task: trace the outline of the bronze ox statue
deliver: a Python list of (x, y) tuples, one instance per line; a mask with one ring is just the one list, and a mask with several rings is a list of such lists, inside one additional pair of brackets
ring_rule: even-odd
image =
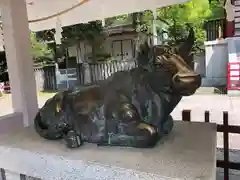
[(150, 48), (146, 42), (141, 48), (138, 58), (145, 57), (153, 57), (159, 65), (159, 69), (152, 71), (139, 67), (126, 71), (120, 71), (115, 73), (107, 79), (95, 84), (86, 85), (85, 87), (77, 88), (57, 93), (53, 98), (49, 99), (39, 111), (35, 119), (35, 128), (37, 133), (42, 137), (51, 140), (64, 139), (69, 148), (75, 148), (80, 146), (85, 142), (111, 146), (125, 146), (141, 148), (153, 147), (162, 137), (170, 133), (173, 126), (173, 120), (170, 115), (183, 96), (187, 96), (192, 95), (201, 84), (201, 77), (192, 70), (187, 62), (179, 55), (172, 51), (170, 47), (161, 45)]

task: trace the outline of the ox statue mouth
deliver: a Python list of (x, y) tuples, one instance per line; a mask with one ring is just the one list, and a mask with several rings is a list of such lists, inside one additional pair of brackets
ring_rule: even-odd
[(180, 95), (185, 96), (189, 96), (195, 93), (197, 89), (201, 86), (201, 76), (198, 74), (191, 74), (187, 75), (183, 74), (178, 74), (173, 77), (173, 82), (176, 93), (177, 91)]

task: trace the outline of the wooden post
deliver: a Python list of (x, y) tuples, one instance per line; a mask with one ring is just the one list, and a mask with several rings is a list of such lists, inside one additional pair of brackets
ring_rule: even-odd
[(22, 174), (20, 174), (20, 180), (26, 180), (27, 179), (26, 175)]
[(1, 168), (0, 171), (0, 180), (6, 180), (6, 177), (5, 170)]
[(223, 139), (224, 157), (225, 166), (224, 169), (224, 180), (229, 180), (229, 165), (228, 167), (229, 161), (229, 139), (228, 124), (228, 112), (224, 111), (223, 114), (223, 124), (224, 128), (223, 135)]
[(191, 110), (183, 110), (182, 113), (182, 120), (185, 121), (191, 121)]
[(210, 116), (209, 118), (210, 114), (209, 111), (205, 111), (204, 116), (204, 121), (208, 123), (210, 122)]

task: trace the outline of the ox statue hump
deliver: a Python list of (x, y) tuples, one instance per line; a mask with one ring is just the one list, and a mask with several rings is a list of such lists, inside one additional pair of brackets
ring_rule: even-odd
[(173, 52), (170, 47), (162, 45), (151, 47), (146, 42), (139, 51), (138, 58), (147, 57), (153, 57), (155, 62), (159, 65), (157, 70), (150, 70), (140, 66), (128, 71), (120, 71), (113, 74), (105, 80), (96, 84), (92, 84), (79, 88), (75, 88), (60, 92), (46, 102), (44, 106), (38, 112), (35, 119), (35, 131), (42, 137), (51, 140), (63, 139), (69, 148), (76, 148), (80, 146), (85, 142), (108, 146), (124, 146), (142, 148), (154, 147), (158, 140), (170, 133), (173, 127), (173, 120), (170, 114), (183, 96), (187, 96), (192, 95), (201, 84), (201, 77), (190, 68), (189, 61), (185, 61), (178, 52)]

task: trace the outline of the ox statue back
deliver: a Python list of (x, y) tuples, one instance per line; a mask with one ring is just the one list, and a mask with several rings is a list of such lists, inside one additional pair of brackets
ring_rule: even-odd
[[(58, 93), (46, 102), (44, 106), (40, 109), (35, 119), (35, 131), (42, 137), (51, 140), (63, 139), (69, 148), (76, 148), (80, 146), (85, 142), (90, 143), (95, 143), (99, 145), (114, 146), (125, 146), (143, 148), (154, 147), (158, 140), (170, 133), (173, 127), (173, 120), (170, 114), (179, 102), (183, 96), (187, 96), (192, 95), (201, 84), (201, 79), (200, 75), (195, 73), (190, 67), (189, 61), (185, 61), (181, 55), (182, 52), (173, 51), (171, 47), (162, 45), (151, 47), (147, 43), (143, 43), (138, 54), (138, 58), (154, 58), (154, 62), (158, 63), (158, 68), (151, 71), (140, 66), (128, 71), (120, 71), (113, 74), (105, 80), (95, 84), (86, 85), (85, 87), (71, 89)], [(183, 46), (180, 49), (186, 50)]]

